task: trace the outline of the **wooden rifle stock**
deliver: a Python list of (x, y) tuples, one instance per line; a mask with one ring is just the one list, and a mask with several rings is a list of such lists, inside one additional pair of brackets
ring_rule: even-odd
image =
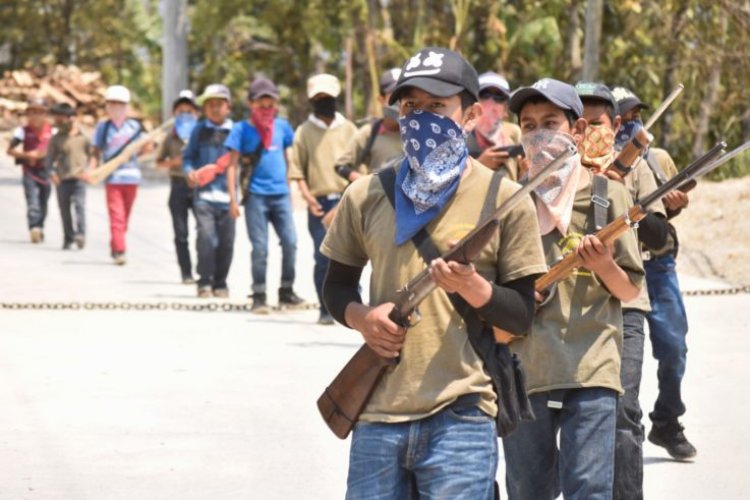
[(156, 128), (147, 133), (142, 137), (134, 141), (127, 146), (116, 156), (90, 172), (87, 177), (87, 183), (91, 184), (95, 184), (104, 180), (118, 168), (129, 160), (132, 155), (149, 143), (154, 142), (158, 142), (162, 137), (174, 123), (174, 118), (170, 118)]
[[(398, 359), (386, 359), (381, 357), (365, 344), (354, 355), (325, 390), (317, 402), (318, 409), (327, 425), (338, 438), (345, 439), (354, 427), (372, 394), (388, 367), (398, 363)], [(466, 263), (472, 262), (495, 235), (501, 219), (520, 201), (528, 198), (528, 194), (576, 152), (575, 148), (571, 146), (552, 161), (538, 174), (497, 208), (494, 213), (463, 238), (450, 250), (441, 257), (445, 260)], [(395, 323), (405, 328), (413, 324), (412, 316), (417, 315), (417, 307), (437, 286), (429, 275), (429, 270), (425, 269), (407, 283), (397, 294), (389, 318)]]
[(609, 168), (614, 168), (623, 177), (627, 175), (631, 172), (633, 166), (653, 140), (653, 136), (644, 128), (640, 128), (623, 148), (612, 163)]

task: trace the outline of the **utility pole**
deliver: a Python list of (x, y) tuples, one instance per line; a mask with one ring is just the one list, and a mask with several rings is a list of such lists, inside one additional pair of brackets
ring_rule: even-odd
[(599, 67), (599, 51), (602, 27), (603, 9), (603, 0), (587, 0), (586, 6), (585, 21), (584, 56), (582, 78), (587, 81), (595, 81), (598, 79)]
[(160, 8), (162, 16), (164, 38), (162, 60), (162, 118), (166, 120), (171, 114), (171, 106), (181, 90), (188, 88), (188, 70), (187, 47), (188, 26), (187, 7), (187, 0), (161, 0)]

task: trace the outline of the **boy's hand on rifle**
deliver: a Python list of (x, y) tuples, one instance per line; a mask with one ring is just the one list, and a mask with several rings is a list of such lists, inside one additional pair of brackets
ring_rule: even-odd
[(306, 200), (308, 205), (308, 208), (311, 214), (316, 217), (322, 217), (324, 214), (322, 207), (318, 201), (314, 197), (310, 197), (310, 198)]
[(374, 307), (369, 307), (362, 304), (352, 303), (347, 307), (346, 316), (347, 323), (353, 328), (360, 332), (368, 346), (374, 350), (378, 355), (384, 358), (394, 358), (398, 356), (404, 341), (406, 330), (390, 320), (389, 315), (394, 308), (394, 303), (387, 303)]
[(583, 261), (583, 267), (599, 275), (604, 275), (618, 265), (614, 261), (611, 247), (603, 244), (595, 235), (585, 235), (581, 241), (576, 251), (578, 255)]
[(437, 285), (448, 293), (457, 293), (471, 306), (477, 308), (486, 305), (491, 298), (492, 292), (492, 288), (488, 281), (478, 274), (473, 264), (462, 264), (456, 261), (446, 262), (441, 257), (431, 262), (429, 272), (432, 278)]
[(601, 174), (608, 178), (617, 182), (624, 184), (624, 179), (622, 175), (613, 168), (608, 168)]
[(480, 155), (477, 160), (484, 165), (493, 170), (499, 169), (509, 158), (509, 154), (507, 150), (501, 150), (499, 151), (494, 148), (486, 148)]
[(677, 211), (687, 207), (689, 203), (689, 198), (687, 194), (678, 190), (676, 190), (669, 193), (662, 199), (666, 208), (671, 211)]

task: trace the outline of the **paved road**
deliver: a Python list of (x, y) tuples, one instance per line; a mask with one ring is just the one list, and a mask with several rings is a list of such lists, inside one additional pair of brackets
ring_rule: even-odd
[[(334, 499), (343, 497), (348, 445), (328, 433), (313, 405), (320, 391), (361, 342), (343, 327), (317, 327), (313, 311), (257, 317), (242, 313), (146, 312), (1, 311), (0, 326), (0, 499)], [(94, 187), (88, 191), (89, 243), (86, 250), (63, 252), (59, 217), (53, 196), (44, 245), (27, 244), (22, 192), (15, 169), (0, 164), (0, 249), (2, 278), (0, 301), (110, 301), (133, 300), (199, 303), (193, 287), (177, 284), (179, 274), (173, 253), (165, 183), (146, 184), (138, 193), (129, 236), (129, 265), (119, 268), (109, 262), (103, 189)], [(750, 478), (745, 469), (750, 447), (746, 418), (750, 411), (746, 388), (750, 379), (748, 324), (749, 296), (722, 298), (688, 298), (692, 333), (685, 397), (690, 410), (683, 421), (700, 454), (693, 464), (674, 463), (660, 449), (646, 445), (646, 498), (705, 499), (750, 498)], [(232, 301), (243, 301), (249, 286), (249, 250), (243, 225), (239, 225), (230, 287)], [(299, 212), (299, 293), (310, 299), (314, 294), (311, 281), (312, 253), (303, 212)], [(655, 365), (650, 358), (646, 363), (642, 399), (647, 412), (655, 393)], [(268, 283), (278, 283), (279, 251), (274, 242)], [(717, 285), (684, 277), (685, 289)]]

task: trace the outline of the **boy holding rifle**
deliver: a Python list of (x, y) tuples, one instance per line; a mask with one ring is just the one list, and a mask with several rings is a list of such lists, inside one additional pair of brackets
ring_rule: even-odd
[[(554, 499), (562, 492), (565, 498), (611, 499), (614, 463), (616, 406), (622, 387), (620, 381), (620, 361), (622, 345), (622, 321), (621, 302), (636, 298), (643, 283), (643, 271), (635, 234), (630, 230), (609, 248), (593, 235), (597, 227), (613, 220), (632, 206), (632, 200), (624, 186), (593, 174), (581, 165), (581, 158), (576, 154), (553, 178), (534, 191), (544, 251), (550, 266), (568, 252), (576, 252), (583, 261), (583, 266), (558, 283), (557, 289), (538, 310), (529, 336), (513, 342), (512, 347), (520, 356), (527, 370), (527, 388), (536, 420), (522, 424), (517, 433), (503, 439), (507, 466), (506, 482), (510, 499)], [(519, 118), (530, 175), (538, 171), (545, 157), (554, 156), (559, 149), (572, 143), (580, 144), (585, 135), (586, 123), (581, 100), (572, 86), (546, 77), (529, 87), (515, 91), (509, 107)], [(603, 182), (607, 194), (594, 196), (600, 189)], [(560, 448), (556, 443), (560, 432)]]
[[(686, 313), (675, 268), (675, 261), (678, 249), (677, 234), (671, 223), (669, 227), (668, 243), (661, 248), (652, 250), (644, 260), (651, 310), (646, 316), (653, 353), (658, 362), (659, 392), (653, 410), (649, 415), (653, 425), (647, 437), (653, 443), (666, 449), (674, 459), (685, 460), (695, 457), (697, 451), (684, 435), (684, 428), (678, 420), (686, 411), (681, 395), (681, 384), (685, 373), (687, 349), (686, 338), (688, 326)], [(628, 89), (621, 87), (615, 89), (624, 122), (633, 124), (630, 129), (641, 124), (641, 110), (649, 107)], [(662, 149), (650, 148), (646, 160), (653, 171), (659, 185), (664, 183), (678, 172), (669, 154)], [(663, 198), (667, 214), (670, 219), (678, 215), (689, 203), (688, 191), (675, 190)]]
[[(125, 87), (118, 84), (106, 88), (105, 95), (107, 120), (99, 122), (94, 133), (93, 150), (88, 171), (94, 170), (100, 162), (104, 163), (116, 157), (130, 144), (138, 139), (143, 132), (143, 126), (138, 120), (128, 117), (128, 107), (131, 97), (130, 91)], [(118, 167), (106, 180), (106, 196), (111, 236), (110, 245), (112, 258), (116, 265), (126, 265), (126, 242), (125, 238), (132, 208), (142, 176), (136, 154), (129, 160)], [(144, 153), (151, 149), (152, 145), (146, 145), (140, 153)]]
[[(533, 205), (529, 198), (516, 205), (502, 221), (499, 232), (473, 265), (424, 259), (426, 239), (442, 253), (474, 227), (488, 204), (491, 212), (519, 188), (468, 156), (465, 138), (481, 115), (476, 71), (461, 55), (443, 48), (425, 48), (406, 62), (389, 102), (399, 104), (401, 138), (407, 157), (378, 174), (357, 179), (346, 191), (321, 250), (331, 261), (324, 287), (324, 300), (338, 322), (359, 332), (369, 347), (384, 359), (398, 359), (380, 380), (354, 428), (350, 455), (347, 498), (406, 498), (410, 497), (492, 499), (497, 463), (497, 431), (498, 397), (483, 353), (475, 349), (472, 337), (490, 334), (472, 318), (521, 334), (529, 328), (533, 315), (533, 280), (545, 270)], [(439, 288), (420, 304), (421, 320), (406, 329), (390, 320), (396, 290), (426, 267)], [(358, 289), (361, 271), (369, 260), (373, 267), (370, 295), (373, 306), (363, 305)]]
[[(651, 309), (645, 286), (637, 298), (622, 305), (623, 315), (623, 338), (621, 378), (624, 394), (618, 401), (615, 453), (614, 498), (642, 499), (643, 468), (642, 455), (643, 429), (641, 423), (641, 409), (638, 401), (643, 355), (645, 316)], [(584, 105), (584, 118), (588, 121), (582, 148), (582, 165), (606, 175), (609, 179), (625, 184), (634, 202), (657, 190), (657, 183), (651, 170), (641, 158), (636, 161), (630, 173), (624, 176), (615, 169), (610, 167), (616, 155), (615, 138), (622, 122), (618, 105), (612, 92), (603, 84), (591, 82), (578, 82), (576, 90)], [(644, 250), (659, 249), (667, 244), (669, 228), (663, 204), (658, 202), (650, 206), (649, 213), (638, 223), (637, 236)]]

